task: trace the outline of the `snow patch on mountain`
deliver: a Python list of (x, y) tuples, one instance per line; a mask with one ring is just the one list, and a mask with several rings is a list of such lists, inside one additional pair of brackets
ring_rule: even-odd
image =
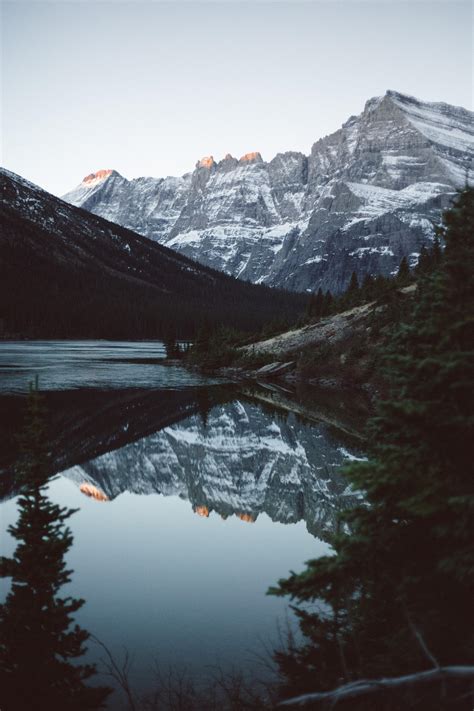
[[(308, 157), (298, 152), (280, 153), (267, 163), (254, 151), (238, 160), (229, 155), (217, 163), (212, 156), (199, 160), (194, 171), (177, 178), (140, 178), (128, 181), (115, 171), (67, 193), (65, 199), (130, 228), (207, 265), (254, 282), (301, 290), (330, 289), (337, 292), (346, 286), (354, 269), (361, 280), (368, 273), (392, 274), (403, 256), (419, 254), (421, 246), (432, 239), (443, 210), (449, 207), (456, 189), (463, 185), (474, 161), (474, 114), (465, 109), (441, 103), (427, 103), (391, 90), (383, 96), (368, 100), (361, 115), (350, 117), (338, 131), (315, 142)], [(361, 239), (370, 242), (362, 253), (357, 244)]]

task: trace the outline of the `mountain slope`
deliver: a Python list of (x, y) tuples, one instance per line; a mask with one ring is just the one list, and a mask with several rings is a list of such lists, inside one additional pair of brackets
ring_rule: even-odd
[(345, 287), (353, 270), (362, 278), (367, 273), (391, 274), (405, 255), (415, 262), (422, 245), (431, 240), (443, 209), (448, 206), (456, 188), (463, 185), (474, 158), (474, 113), (461, 108), (439, 103), (426, 103), (390, 90), (384, 96), (369, 100), (360, 116), (350, 118), (338, 131), (314, 143), (309, 156), (294, 152), (281, 153), (266, 164), (258, 153), (250, 153), (238, 160), (229, 155), (217, 163), (211, 156), (198, 162), (194, 171), (179, 178), (141, 178), (129, 181), (114, 171), (102, 171), (87, 177), (79, 187), (66, 195), (64, 199), (141, 233), (196, 260), (242, 278), (301, 291), (321, 288), (339, 291)]
[(217, 321), (245, 329), (255, 329), (282, 312), (292, 317), (305, 307), (302, 297), (243, 283), (198, 264), (144, 237), (66, 203), (7, 171), (0, 171), (2, 202), (0, 213), (0, 317), (7, 332), (46, 337), (160, 337), (175, 325), (180, 336), (190, 337), (202, 320)]

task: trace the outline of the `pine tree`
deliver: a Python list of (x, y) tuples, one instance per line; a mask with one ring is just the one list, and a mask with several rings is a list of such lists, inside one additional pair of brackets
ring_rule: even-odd
[(430, 270), (431, 266), (431, 259), (430, 254), (425, 245), (423, 244), (421, 248), (416, 269), (417, 274), (422, 274), (426, 273)]
[(354, 294), (358, 292), (359, 288), (358, 278), (356, 272), (352, 271), (351, 277), (347, 291), (350, 294)]
[(379, 303), (384, 303), (388, 300), (390, 300), (392, 296), (391, 292), (393, 291), (393, 280), (379, 274), (375, 277), (374, 284), (374, 296)]
[(181, 355), (179, 344), (176, 337), (176, 329), (171, 325), (167, 330), (163, 339), (165, 348), (166, 356), (168, 359), (172, 359), (179, 358)]
[(308, 303), (306, 314), (306, 315), (308, 319), (312, 319), (314, 317), (315, 311), (315, 306), (316, 298), (313, 292), (310, 297)]
[[(437, 235), (434, 240), (431, 255), (432, 253), (432, 259), (434, 268), (438, 268), (440, 266), (443, 256), (439, 237)], [(440, 234), (443, 234), (443, 230), (440, 228)]]
[(331, 314), (333, 303), (333, 298), (332, 293), (328, 290), (327, 290), (324, 296), (323, 306), (322, 311), (322, 316), (327, 316)]
[(45, 489), (50, 480), (44, 421), (40, 397), (36, 388), (31, 388), (28, 402), (28, 415), (22, 438), (22, 453), (17, 473), (23, 492), (19, 500), (19, 519), (8, 531), (18, 542), (13, 558), (0, 558), (0, 576), (12, 578), (11, 589), (4, 604), (0, 606), (0, 706), (3, 711), (80, 711), (103, 708), (108, 689), (88, 686), (84, 683), (96, 673), (93, 665), (79, 664), (75, 661), (84, 654), (89, 633), (73, 623), (72, 616), (83, 604), (84, 600), (58, 596), (60, 588), (70, 581), (72, 571), (67, 569), (64, 558), (73, 541), (71, 531), (63, 524), (75, 511), (59, 506), (49, 501)]
[(348, 286), (346, 290), (340, 299), (340, 308), (344, 310), (356, 306), (359, 302), (359, 298), (360, 292), (358, 278), (356, 272), (352, 272), (350, 281)]
[(374, 286), (375, 282), (374, 278), (371, 274), (367, 274), (364, 278), (363, 283), (361, 289), (364, 300), (371, 300), (374, 296)]
[[(300, 602), (323, 601), (316, 613), (303, 608), (298, 611), (305, 644), (277, 657), (285, 682), (285, 693), (332, 688), (346, 679), (410, 673), (433, 666), (424, 648), (418, 643), (416, 634), (421, 635), (427, 648), (440, 664), (469, 663), (474, 647), (474, 633), (470, 621), (474, 581), (474, 520), (474, 482), (471, 472), (474, 429), (474, 189), (466, 189), (445, 216), (443, 234), (447, 246), (440, 268), (419, 278), (417, 302), (411, 315), (395, 330), (385, 353), (386, 371), (392, 387), (391, 397), (379, 404), (376, 418), (372, 421), (370, 460), (352, 465), (346, 473), (356, 489), (365, 493), (366, 503), (346, 512), (344, 519), (349, 530), (334, 537), (333, 544), (336, 555), (311, 561), (305, 571), (280, 582), (275, 594), (289, 595)], [(469, 689), (446, 689), (443, 702), (439, 688), (424, 689), (422, 700), (412, 697), (409, 708), (459, 708), (469, 708)], [(350, 709), (381, 709), (379, 697), (372, 702), (354, 702)], [(405, 708), (401, 699), (383, 699), (383, 709)]]
[(320, 319), (323, 313), (324, 307), (324, 296), (321, 288), (319, 288), (316, 295), (313, 293), (310, 298), (308, 305), (307, 316), (312, 320), (316, 320)]
[(194, 346), (195, 351), (200, 354), (206, 353), (209, 350), (212, 333), (211, 327), (208, 321), (204, 321), (204, 322), (200, 327), (197, 333), (196, 340)]
[(398, 271), (397, 278), (398, 283), (403, 285), (407, 284), (410, 280), (410, 271), (407, 259), (405, 256), (401, 260)]
[(439, 268), (443, 259), (443, 253), (441, 246), (440, 237), (443, 237), (444, 229), (442, 226), (437, 229), (437, 233), (433, 242), (432, 247), (428, 249), (425, 245), (422, 246), (415, 272), (420, 275), (427, 274)]
[(320, 319), (323, 315), (324, 303), (324, 296), (321, 287), (318, 290), (315, 300), (314, 311), (314, 315), (316, 319)]

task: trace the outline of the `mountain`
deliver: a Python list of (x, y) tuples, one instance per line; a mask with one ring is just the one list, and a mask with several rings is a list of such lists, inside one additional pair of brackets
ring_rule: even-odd
[(229, 155), (217, 163), (212, 156), (199, 160), (193, 172), (179, 177), (126, 179), (117, 172), (108, 170), (89, 175), (78, 187), (65, 195), (63, 199), (120, 224), (205, 264), (243, 279), (301, 291), (321, 288), (339, 292), (346, 287), (353, 270), (362, 279), (367, 273), (388, 275), (396, 271), (403, 255), (415, 264), (422, 245), (432, 240), (443, 210), (449, 205), (455, 190), (463, 185), (474, 158), (474, 112), (442, 103), (427, 103), (390, 90), (384, 96), (368, 100), (361, 115), (350, 117), (338, 131), (315, 142), (308, 156), (297, 152), (280, 153), (267, 163), (257, 151), (236, 159)]
[[(324, 392), (305, 393), (308, 405), (284, 391), (253, 386), (242, 391), (232, 385), (177, 390), (76, 390), (43, 392), (52, 473), (61, 472), (76, 483), (85, 494), (101, 500), (111, 500), (126, 491), (144, 495), (157, 493), (188, 499), (197, 515), (207, 516), (213, 512), (225, 517), (236, 515), (246, 522), (252, 522), (263, 512), (276, 521), (290, 524), (305, 519), (309, 531), (324, 539), (337, 523), (337, 511), (355, 501), (339, 466), (358, 455), (365, 442), (353, 431), (362, 428), (366, 416), (355, 403), (354, 393), (336, 399)], [(17, 433), (24, 419), (25, 396), (2, 394), (0, 409), (0, 438), (3, 444), (0, 460), (0, 499), (18, 495), (20, 483), (15, 479), (12, 463), (17, 460), (19, 443)]]
[(159, 338), (175, 328), (181, 337), (192, 337), (197, 326), (204, 320), (231, 325), (246, 330), (254, 330), (279, 315), (293, 319), (306, 307), (304, 297), (245, 283), (199, 264), (142, 236), (65, 202), (3, 169), (0, 173), (2, 200), (0, 208), (0, 317), (4, 331), (38, 337)]
[(357, 455), (350, 454), (324, 424), (308, 424), (295, 415), (271, 412), (252, 402), (239, 399), (212, 407), (206, 416), (194, 415), (139, 440), (63, 472), (65, 476), (76, 482), (86, 494), (102, 500), (112, 499), (125, 491), (143, 495), (159, 493), (165, 496), (177, 496), (189, 500), (196, 514), (207, 517), (213, 511), (224, 518), (235, 515), (247, 522), (255, 521), (261, 513), (266, 513), (272, 520), (289, 524), (304, 519), (310, 532), (324, 539), (336, 525), (338, 510), (354, 501), (354, 493), (339, 470), (341, 465)]
[[(114, 450), (122, 448), (194, 413), (207, 411), (218, 402), (225, 401), (232, 397), (232, 388), (215, 386), (209, 388), (187, 387), (179, 389), (108, 389), (104, 390), (93, 388), (66, 390), (42, 390), (42, 399), (45, 411), (45, 423), (48, 434), (49, 466), (52, 475)], [(24, 425), (26, 406), (26, 394), (0, 394), (0, 500), (18, 491), (19, 485), (15, 478), (15, 463), (18, 459), (20, 444), (18, 434)]]
[[(69, 390), (43, 390), (42, 394), (48, 438), (50, 470), (52, 474), (115, 449), (122, 447), (201, 410), (203, 401), (208, 408), (224, 397), (221, 387), (216, 386), (205, 391), (196, 387), (164, 390), (122, 389), (103, 390), (92, 388)], [(24, 423), (26, 407), (25, 394), (0, 394), (0, 439), (2, 446), (0, 453), (0, 484), (4, 483), (13, 472), (15, 462), (18, 458), (20, 442), (17, 437)]]

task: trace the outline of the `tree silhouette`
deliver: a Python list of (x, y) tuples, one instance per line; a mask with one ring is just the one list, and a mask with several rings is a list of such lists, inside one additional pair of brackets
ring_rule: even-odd
[(408, 283), (410, 279), (410, 271), (407, 259), (404, 255), (401, 261), (399, 267), (397, 275), (397, 280), (400, 284), (404, 285)]
[[(292, 695), (310, 691), (331, 692), (318, 698), (338, 698), (331, 690), (356, 680), (408, 675), (412, 687), (404, 698), (398, 685), (395, 697), (381, 683), (378, 689), (386, 695), (349, 701), (351, 710), (470, 709), (474, 693), (470, 679), (439, 682), (440, 674), (431, 675), (437, 681), (420, 691), (414, 687), (422, 672), (471, 662), (474, 638), (471, 620), (474, 583), (472, 441), (474, 410), (474, 189), (464, 190), (444, 219), (445, 253), (438, 269), (420, 273), (415, 306), (395, 329), (383, 356), (392, 394), (378, 405), (377, 415), (372, 422), (370, 460), (352, 464), (346, 472), (356, 490), (365, 492), (365, 501), (344, 514), (347, 529), (333, 538), (334, 555), (310, 561), (305, 571), (280, 581), (274, 592), (305, 603), (297, 612), (306, 643), (276, 656), (284, 680), (283, 693)], [(319, 601), (315, 612), (308, 603)]]
[(19, 500), (19, 517), (17, 523), (9, 527), (9, 532), (18, 542), (13, 558), (0, 558), (0, 576), (13, 578), (11, 588), (4, 604), (0, 606), (0, 708), (4, 711), (80, 711), (103, 708), (109, 689), (100, 687), (89, 687), (85, 683), (96, 671), (93, 665), (74, 662), (86, 652), (84, 645), (90, 634), (73, 623), (72, 616), (83, 604), (83, 600), (70, 597), (59, 598), (60, 588), (70, 581), (72, 571), (66, 568), (65, 557), (73, 542), (71, 531), (63, 524), (76, 511), (53, 503), (48, 499), (45, 489), (50, 480), (46, 433), (41, 399), (36, 387), (30, 387), (25, 427), (21, 437), (21, 453), (17, 473), (23, 492)]
[(351, 278), (347, 290), (348, 294), (352, 294), (356, 293), (359, 289), (358, 277), (357, 276), (356, 272), (352, 271)]
[(316, 294), (312, 294), (308, 303), (307, 316), (310, 319), (319, 320), (323, 314), (324, 306), (324, 296), (322, 290), (320, 286)]

